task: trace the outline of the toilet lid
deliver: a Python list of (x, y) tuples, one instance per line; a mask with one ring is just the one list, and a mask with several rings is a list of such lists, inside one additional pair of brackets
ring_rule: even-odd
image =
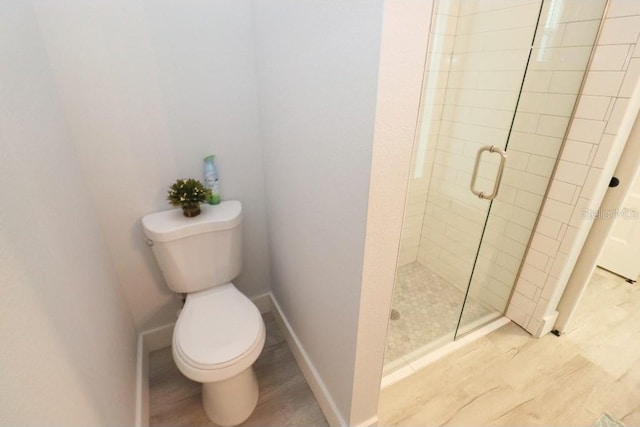
[(256, 306), (245, 296), (237, 290), (232, 283), (226, 284), (188, 295), (186, 302), (177, 322), (174, 333), (174, 345), (178, 345), (181, 353), (187, 363), (203, 369), (217, 369), (233, 363), (244, 354), (249, 352), (255, 345), (259, 338), (263, 323), (261, 316)]

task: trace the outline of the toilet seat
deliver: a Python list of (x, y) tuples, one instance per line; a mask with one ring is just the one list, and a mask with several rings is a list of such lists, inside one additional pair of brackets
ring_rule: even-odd
[(187, 295), (187, 300), (175, 326), (173, 337), (173, 353), (176, 364), (183, 374), (194, 381), (203, 382), (223, 381), (240, 373), (252, 365), (261, 352), (265, 341), (265, 327), (258, 308), (231, 283), (225, 284)]

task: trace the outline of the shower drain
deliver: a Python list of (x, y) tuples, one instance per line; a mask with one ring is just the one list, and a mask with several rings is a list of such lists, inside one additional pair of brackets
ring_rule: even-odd
[(393, 320), (398, 320), (400, 317), (400, 313), (398, 310), (394, 309), (392, 309), (390, 315), (390, 319)]

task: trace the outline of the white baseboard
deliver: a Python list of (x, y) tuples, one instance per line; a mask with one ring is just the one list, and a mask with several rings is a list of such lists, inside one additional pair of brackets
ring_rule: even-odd
[(304, 376), (330, 425), (333, 427), (342, 427), (347, 426), (332, 397), (300, 341), (282, 311), (275, 298), (271, 294), (271, 302), (273, 315), (285, 338)]
[(269, 292), (251, 298), (252, 301), (256, 306), (259, 310), (261, 314), (264, 314), (272, 311), (271, 298), (271, 293)]
[(135, 418), (135, 427), (147, 427), (149, 419), (149, 411), (148, 362), (148, 354), (144, 348), (142, 336), (139, 334), (137, 338), (137, 354), (136, 367)]
[(171, 346), (172, 342), (173, 332), (176, 323), (171, 323), (149, 330), (145, 331), (140, 334), (143, 339), (144, 346), (148, 354), (154, 351)]
[[(136, 396), (135, 423), (136, 427), (148, 427), (149, 423), (149, 389), (148, 364), (149, 354), (154, 351), (171, 346), (172, 342), (173, 330), (176, 323), (172, 323), (138, 333), (137, 348), (136, 375)], [(251, 299), (262, 315), (271, 311), (271, 293), (267, 293), (251, 298)]]
[(361, 423), (357, 424), (357, 426), (355, 427), (377, 427), (378, 425), (378, 421), (379, 421), (377, 416), (375, 416)]
[(136, 391), (136, 427), (147, 427), (149, 424), (149, 379), (148, 366), (149, 354), (154, 351), (170, 346), (175, 323), (171, 323), (156, 328), (139, 333), (137, 343)]

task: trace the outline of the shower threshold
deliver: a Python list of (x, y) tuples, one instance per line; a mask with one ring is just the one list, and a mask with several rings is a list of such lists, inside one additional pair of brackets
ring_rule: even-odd
[[(492, 313), (470, 324), (460, 332), (460, 336), (455, 340), (453, 340), (453, 334), (445, 335), (414, 351), (392, 362), (385, 364), (381, 384), (381, 389), (384, 389), (404, 379), (425, 368), (431, 364), (447, 355), (452, 353), (472, 342), (487, 335), (492, 332), (511, 322), (507, 317), (501, 315), (491, 322), (491, 317), (496, 317), (496, 313)], [(485, 322), (485, 326), (477, 327)]]
[[(423, 357), (452, 342), (456, 339), (453, 332), (438, 337), (408, 353), (398, 357), (391, 361), (385, 362), (383, 369), (383, 376), (390, 374), (399, 369)], [(458, 332), (458, 339), (484, 326), (501, 317), (502, 314), (495, 312), (491, 312), (475, 320), (475, 321), (462, 326)]]

